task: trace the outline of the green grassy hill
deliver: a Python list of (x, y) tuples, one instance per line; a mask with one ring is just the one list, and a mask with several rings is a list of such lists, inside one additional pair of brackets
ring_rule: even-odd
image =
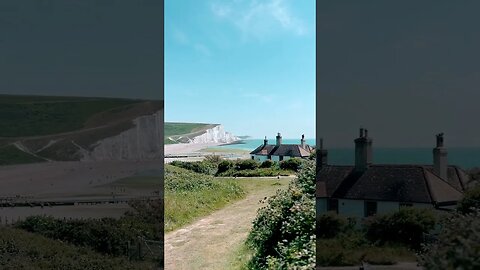
[(117, 135), (133, 126), (132, 120), (138, 117), (155, 113), (163, 108), (163, 101), (152, 101), (128, 99), (84, 97), (32, 96), (6, 95), (0, 95), (0, 165), (27, 163), (49, 160), (79, 160), (78, 148), (90, 149), (94, 143), (102, 139)]
[(180, 142), (187, 142), (183, 140), (186, 136), (190, 135), (191, 137), (202, 133), (206, 130), (212, 128), (216, 126), (216, 124), (196, 123), (183, 123), (169, 122), (165, 122), (164, 125), (165, 144), (174, 144)]
[(130, 261), (124, 257), (115, 257), (98, 253), (87, 247), (79, 247), (57, 240), (50, 239), (40, 235), (9, 227), (4, 227), (0, 226), (0, 261), (1, 269), (73, 269), (157, 269), (153, 263), (144, 261)]

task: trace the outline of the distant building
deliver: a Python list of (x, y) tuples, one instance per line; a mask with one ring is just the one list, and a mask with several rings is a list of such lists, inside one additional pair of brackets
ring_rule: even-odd
[(262, 162), (266, 160), (279, 161), (286, 160), (290, 158), (308, 158), (313, 151), (315, 149), (309, 145), (305, 143), (304, 135), (303, 134), (299, 144), (282, 144), (282, 138), (279, 132), (276, 137), (276, 144), (274, 145), (269, 144), (266, 136), (263, 144), (258, 147), (250, 153), (252, 159)]
[(317, 214), (329, 211), (333, 211), (345, 216), (361, 218), (377, 214), (382, 214), (405, 207), (433, 208), (438, 209), (452, 209), (462, 197), (469, 177), (460, 167), (447, 165), (447, 151), (443, 144), (443, 134), (437, 135), (437, 144), (433, 151), (433, 165), (415, 165), (411, 164), (399, 165), (379, 165), (373, 164), (372, 147), (372, 138), (368, 137), (368, 130), (360, 129), (360, 137), (355, 140), (355, 166), (342, 166), (328, 165), (327, 160), (328, 152), (320, 144), (320, 150), (318, 154), (316, 188), (316, 202)]

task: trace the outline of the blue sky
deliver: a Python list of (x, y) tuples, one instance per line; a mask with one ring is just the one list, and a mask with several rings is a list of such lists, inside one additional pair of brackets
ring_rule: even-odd
[(296, 138), (303, 134), (308, 138), (315, 137), (315, 0), (309, 0), (201, 0), (165, 0), (165, 121), (174, 122), (198, 122), (223, 124), (227, 130), (237, 135), (249, 135), (257, 138), (274, 137), (277, 132), (281, 132), (284, 138)]

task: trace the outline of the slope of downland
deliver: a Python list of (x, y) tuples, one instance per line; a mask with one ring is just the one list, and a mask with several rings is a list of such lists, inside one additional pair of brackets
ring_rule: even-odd
[(188, 138), (192, 138), (199, 135), (203, 134), (207, 130), (217, 126), (216, 124), (196, 123), (188, 123), (168, 122), (164, 122), (164, 136), (165, 134), (164, 143), (169, 144), (184, 143), (188, 142)]
[(153, 101), (105, 98), (67, 97), (27, 96), (16, 96), (0, 95), (0, 165), (30, 163), (49, 160), (66, 161), (75, 161), (81, 158), (80, 150), (90, 151), (99, 140), (114, 136), (133, 127), (133, 120), (141, 116), (153, 114), (163, 108), (163, 101)]
[(0, 269), (36, 269), (40, 270), (47, 269), (70, 269), (74, 270), (87, 269), (156, 269), (154, 264), (149, 262), (138, 262), (130, 261), (123, 257), (113, 257), (95, 252), (88, 248), (84, 247), (79, 247), (32, 233), (27, 232), (23, 230), (0, 226)]

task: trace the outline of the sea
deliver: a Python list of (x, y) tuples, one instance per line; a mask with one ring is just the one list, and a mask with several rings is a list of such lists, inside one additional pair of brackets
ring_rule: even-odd
[[(433, 159), (432, 148), (397, 148), (373, 147), (373, 163), (378, 164), (433, 164)], [(480, 167), (480, 147), (448, 147), (448, 163), (451, 165), (456, 165), (464, 169), (468, 169)], [(332, 165), (354, 165), (354, 147), (350, 148), (328, 148), (328, 163)], [(263, 143), (263, 139), (246, 139), (241, 142), (243, 143), (224, 145), (220, 147), (224, 148), (228, 148), (252, 151)], [(287, 144), (300, 144), (300, 139), (282, 139), (282, 143)], [(315, 145), (315, 139), (306, 139), (306, 143), (310, 145)], [(270, 139), (269, 142), (271, 144), (275, 143), (275, 140)]]

